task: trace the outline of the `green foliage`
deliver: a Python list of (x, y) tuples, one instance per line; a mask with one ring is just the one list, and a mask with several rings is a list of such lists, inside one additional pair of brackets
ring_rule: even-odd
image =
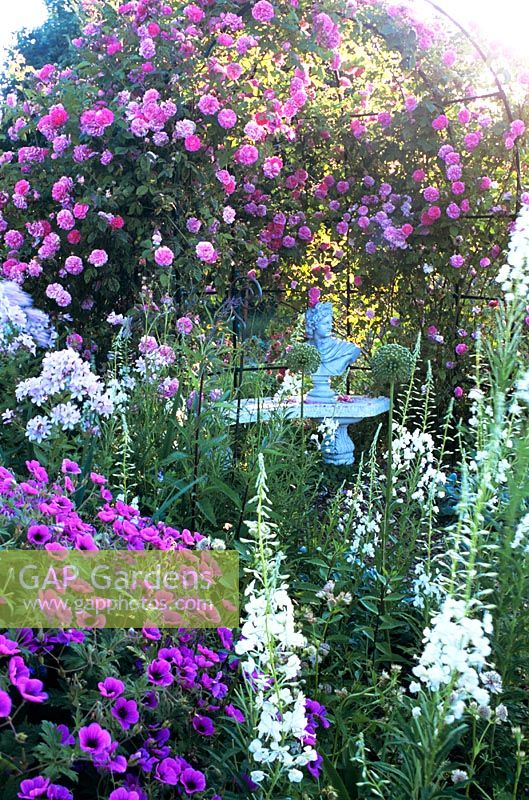
[[(68, 66), (73, 58), (75, 52), (71, 45), (72, 39), (80, 34), (81, 23), (78, 0), (45, 0), (47, 15), (45, 22), (37, 28), (23, 29), (17, 33), (14, 43), (8, 54), (8, 63), (14, 59), (18, 60), (21, 56), (25, 64), (38, 69), (49, 63), (57, 64), (63, 67)], [(13, 87), (13, 77), (4, 73), (2, 80), (3, 86)]]

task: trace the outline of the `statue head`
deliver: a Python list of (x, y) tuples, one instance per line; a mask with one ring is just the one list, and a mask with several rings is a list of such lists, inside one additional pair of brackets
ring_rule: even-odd
[(324, 338), (330, 336), (332, 332), (333, 310), (332, 303), (328, 302), (318, 303), (315, 306), (308, 309), (305, 316), (306, 322), (306, 335), (309, 340)]

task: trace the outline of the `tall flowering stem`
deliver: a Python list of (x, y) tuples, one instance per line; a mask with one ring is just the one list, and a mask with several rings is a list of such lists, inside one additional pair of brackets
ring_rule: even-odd
[(256, 519), (245, 523), (252, 538), (244, 541), (253, 549), (252, 566), (248, 571), (253, 577), (246, 590), (245, 619), (236, 651), (241, 658), (245, 690), (244, 702), (249, 712), (252, 739), (248, 748), (251, 758), (259, 768), (251, 771), (251, 778), (258, 788), (255, 793), (264, 800), (277, 796), (281, 782), (300, 783), (305, 775), (300, 769), (317, 760), (318, 756), (312, 745), (314, 738), (309, 731), (306, 710), (306, 698), (300, 687), (301, 663), (297, 652), (307, 645), (304, 636), (296, 630), (293, 604), (288, 592), (287, 576), (281, 574), (281, 564), (285, 557), (278, 547), (275, 525), (271, 522), (267, 498), (267, 479), (263, 456), (259, 454), (256, 495), (252, 501), (256, 510)]
[[(493, 337), (486, 346), (478, 340), (475, 386), (468, 395), (473, 402), (469, 424), (473, 432), (473, 450), (462, 453), (461, 497), (457, 510), (457, 521), (452, 531), (452, 547), (448, 555), (447, 596), (424, 632), (424, 649), (412, 671), (418, 680), (410, 685), (411, 692), (427, 691), (428, 702), (443, 710), (441, 723), (436, 723), (435, 741), (441, 742), (450, 726), (468, 714), (470, 705), (481, 719), (489, 720), (504, 712), (490, 710), (491, 695), (499, 694), (503, 687), (502, 677), (489, 660), (493, 653), (499, 660), (498, 666), (504, 677), (514, 658), (509, 648), (516, 640), (521, 617), (525, 615), (525, 601), (518, 603), (516, 552), (525, 539), (524, 528), (528, 491), (526, 457), (529, 440), (521, 364), (523, 360), (523, 335), (529, 280), (529, 210), (526, 206), (521, 212), (514, 229), (506, 264), (497, 276), (505, 297), (496, 312)], [(497, 631), (506, 617), (510, 620), (505, 646)], [(517, 796), (518, 775), (514, 777), (513, 798)], [(423, 712), (417, 706), (417, 721)], [(526, 551), (517, 556), (522, 563)], [(469, 782), (466, 796), (474, 784)]]

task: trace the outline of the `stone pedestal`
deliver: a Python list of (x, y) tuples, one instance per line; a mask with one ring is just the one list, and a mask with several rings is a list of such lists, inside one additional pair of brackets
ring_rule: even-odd
[[(303, 417), (317, 420), (330, 419), (337, 421), (338, 425), (335, 435), (324, 440), (321, 452), (326, 463), (337, 465), (349, 465), (354, 463), (354, 444), (348, 433), (348, 426), (359, 422), (363, 419), (379, 415), (389, 410), (389, 398), (385, 397), (374, 398), (362, 396), (353, 396), (349, 401), (319, 402), (304, 402)], [(250, 424), (259, 421), (267, 421), (274, 415), (282, 415), (288, 419), (301, 419), (301, 405), (298, 399), (292, 397), (292, 402), (278, 401), (273, 398), (249, 399), (240, 401), (239, 424)], [(229, 408), (229, 417), (234, 423), (237, 416), (237, 403), (232, 403)]]
[(320, 404), (324, 403), (326, 404), (330, 403), (334, 404), (337, 400), (337, 394), (331, 389), (330, 382), (330, 377), (323, 375), (314, 374), (311, 376), (313, 383), (313, 387), (306, 396), (305, 401), (308, 404), (318, 403)]

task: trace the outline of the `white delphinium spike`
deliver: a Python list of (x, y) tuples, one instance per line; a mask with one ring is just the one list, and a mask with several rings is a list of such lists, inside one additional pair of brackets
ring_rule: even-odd
[(487, 660), (491, 653), (489, 637), (492, 632), (492, 621), (490, 612), (485, 611), (481, 619), (470, 616), (469, 603), (447, 596), (439, 611), (432, 618), (431, 625), (425, 629), (423, 638), (424, 648), (417, 665), (412, 670), (418, 681), (410, 684), (410, 691), (418, 692), (423, 686), (435, 693), (447, 688), (450, 692), (450, 701), (446, 722), (450, 723), (455, 719), (460, 719), (465, 711), (467, 702), (473, 700), (481, 707), (489, 706), (491, 686), (501, 685), (501, 677), (496, 673), (491, 673), (498, 678), (494, 683), (487, 678), (492, 674), (486, 670)]
[(307, 725), (304, 694), (299, 685), (301, 663), (297, 652), (307, 645), (305, 638), (296, 628), (293, 604), (288, 592), (287, 576), (281, 574), (281, 566), (284, 556), (279, 549), (275, 525), (270, 520), (267, 497), (268, 487), (263, 457), (260, 453), (255, 499), (256, 519), (245, 522), (252, 538), (245, 540), (253, 549), (252, 568), (248, 571), (254, 576), (245, 592), (247, 599), (244, 609), (245, 615), (240, 638), (234, 649), (240, 657), (246, 688), (251, 697), (251, 703), (257, 710), (253, 739), (249, 746), (249, 752), (259, 768), (250, 773), (254, 783), (268, 782), (270, 791), (283, 776), (291, 782), (299, 782), (304, 775), (299, 768), (318, 758), (314, 748), (304, 745)]
[(496, 278), (508, 302), (512, 302), (517, 297), (526, 297), (529, 293), (529, 205), (523, 205), (518, 214), (510, 240), (507, 263), (502, 266)]

